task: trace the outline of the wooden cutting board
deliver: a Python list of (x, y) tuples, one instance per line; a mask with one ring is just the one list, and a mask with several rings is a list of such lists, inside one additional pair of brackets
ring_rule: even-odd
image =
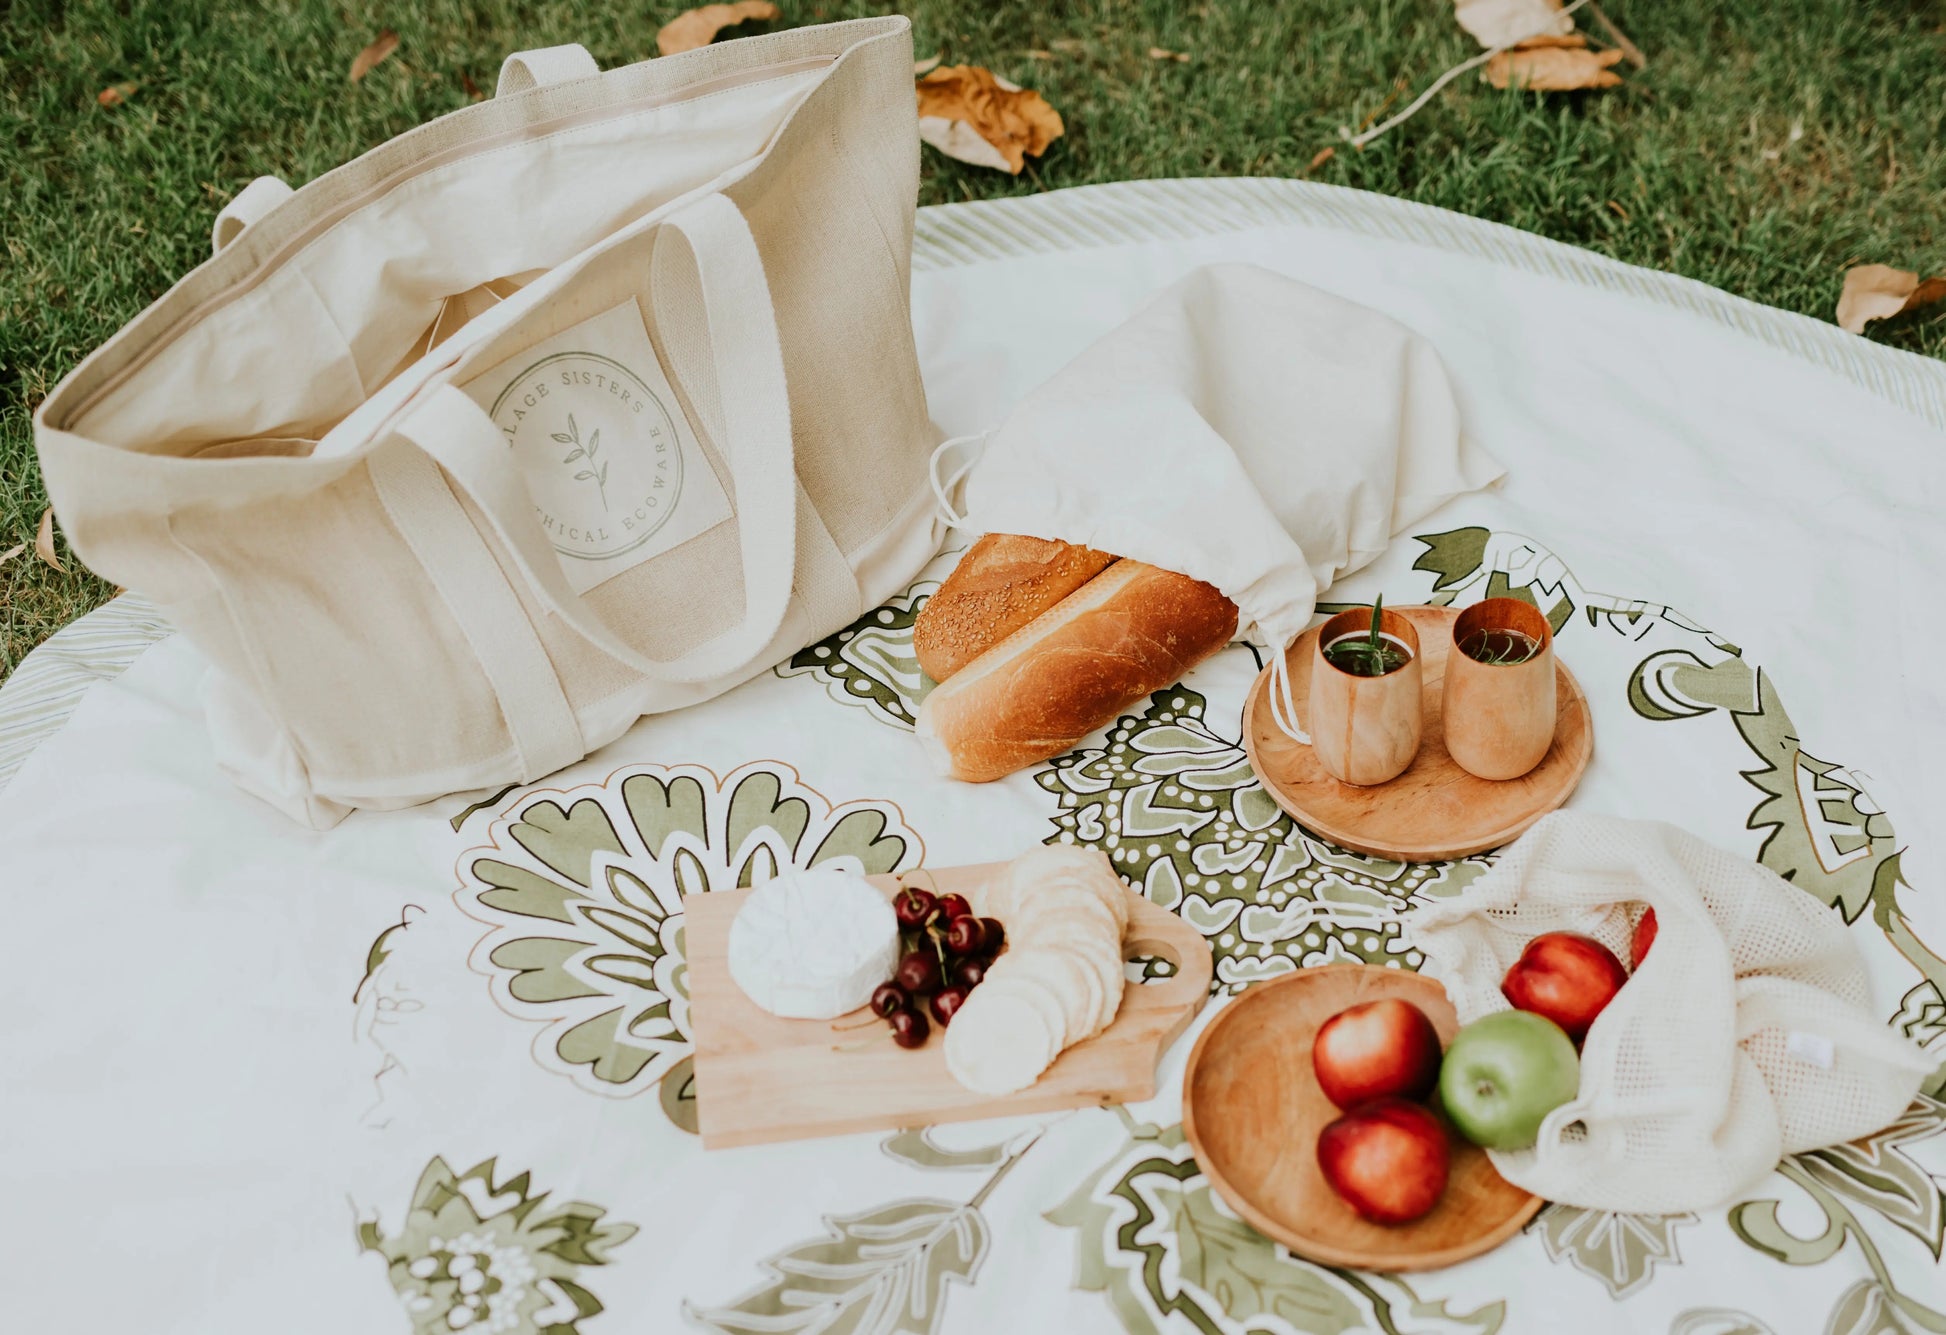
[[(1556, 656), (1557, 724), (1552, 746), (1534, 770), (1516, 779), (1501, 781), (1481, 779), (1462, 769), (1447, 752), (1442, 731), (1444, 670), (1457, 609), (1433, 606), (1389, 608), (1412, 620), (1421, 640), (1423, 738), (1416, 758), (1403, 773), (1386, 783), (1368, 787), (1345, 784), (1326, 772), (1313, 749), (1293, 741), (1276, 726), (1269, 701), (1270, 669), (1266, 665), (1247, 695), (1242, 723), (1243, 745), (1253, 770), (1272, 799), (1298, 822), (1344, 848), (1379, 857), (1417, 863), (1457, 858), (1503, 846), (1568, 800), (1593, 757), (1593, 730), (1587, 698), (1573, 675)], [(1301, 634), (1288, 649), (1292, 694), (1299, 720), (1307, 719), (1313, 648), (1321, 626)]]
[[(707, 1149), (1141, 1101), (1155, 1096), (1155, 1067), (1167, 1045), (1183, 1031), (1209, 994), (1213, 965), (1206, 938), (1178, 917), (1129, 890), (1129, 926), (1124, 939), (1125, 957), (1157, 956), (1175, 965), (1174, 975), (1145, 984), (1128, 983), (1118, 1015), (1103, 1033), (1067, 1049), (1033, 1086), (1005, 1097), (983, 1097), (964, 1088), (947, 1072), (940, 1026), (923, 1048), (906, 1051), (891, 1041), (889, 1028), (863, 1008), (832, 1021), (776, 1018), (756, 1006), (731, 979), (725, 956), (730, 925), (748, 889), (694, 895), (685, 901), (685, 937), (699, 1131)], [(992, 863), (954, 868), (919, 869), (902, 874), (915, 887), (974, 898), (975, 889), (1008, 864)], [(898, 891), (899, 877), (868, 877), (890, 899)]]

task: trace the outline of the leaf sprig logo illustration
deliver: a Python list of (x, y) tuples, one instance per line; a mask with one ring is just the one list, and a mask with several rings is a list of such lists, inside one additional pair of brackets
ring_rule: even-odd
[(572, 447), (562, 460), (563, 464), (584, 463), (584, 467), (574, 474), (574, 480), (590, 480), (595, 481), (605, 512), (607, 508), (605, 485), (609, 465), (605, 462), (598, 462), (600, 443), (599, 427), (592, 433), (584, 446), (579, 437), (578, 427), (572, 413), (569, 413), (567, 432), (551, 432), (553, 441)]

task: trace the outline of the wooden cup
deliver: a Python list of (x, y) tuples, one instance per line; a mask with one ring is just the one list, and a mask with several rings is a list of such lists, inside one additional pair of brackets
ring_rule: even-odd
[(1409, 768), (1419, 749), (1422, 719), (1422, 675), (1418, 631), (1409, 619), (1390, 610), (1381, 611), (1380, 635), (1408, 652), (1408, 662), (1380, 677), (1362, 677), (1344, 671), (1326, 659), (1325, 650), (1337, 640), (1369, 634), (1371, 610), (1359, 608), (1337, 614), (1324, 624), (1315, 642), (1308, 708), (1310, 741), (1324, 769), (1342, 782), (1365, 787), (1385, 783)]
[[(1503, 597), (1484, 600), (1464, 610), (1452, 625), (1453, 642), (1446, 659), (1442, 709), (1445, 746), (1455, 762), (1478, 778), (1507, 781), (1530, 772), (1546, 755), (1555, 735), (1557, 710), (1555, 669), (1550, 622), (1537, 608), (1523, 600)], [(1490, 664), (1471, 657), (1462, 647), (1478, 633), (1513, 630), (1539, 643), (1539, 651), (1520, 663)]]

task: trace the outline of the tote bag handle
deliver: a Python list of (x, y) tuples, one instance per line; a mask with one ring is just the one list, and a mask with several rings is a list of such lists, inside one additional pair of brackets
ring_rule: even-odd
[(212, 227), (212, 254), (219, 254), (247, 228), (295, 193), (293, 189), (279, 177), (266, 175), (255, 178), (218, 211)]
[(578, 43), (514, 52), (503, 60), (494, 95), (496, 99), (562, 82), (593, 76), (599, 73), (599, 67), (588, 51)]
[[(686, 248), (700, 279), (703, 312), (718, 373), (725, 452), (734, 486), (745, 588), (743, 621), (672, 660), (654, 660), (624, 642), (570, 588), (533, 515), (531, 499), (492, 420), (470, 397), (448, 383), (440, 385), (403, 417), (396, 429), (439, 465), (483, 514), (546, 608), (616, 659), (657, 682), (704, 682), (743, 670), (773, 641), (790, 607), (797, 547), (797, 498), (789, 403), (775, 314), (756, 242), (739, 208), (723, 194), (710, 194), (672, 212), (659, 228), (651, 258), (652, 280), (680, 261), (676, 251)], [(421, 555), (441, 589), (475, 587), (481, 572), (455, 569), (451, 563), (493, 558), (443, 543)], [(521, 702), (502, 699), (511, 722)], [(554, 707), (536, 700), (535, 710)]]

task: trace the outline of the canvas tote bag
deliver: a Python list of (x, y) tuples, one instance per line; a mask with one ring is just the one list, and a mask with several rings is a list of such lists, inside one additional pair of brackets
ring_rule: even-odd
[(216, 221), (216, 254), (86, 360), (47, 397), (36, 416), (37, 442), (56, 512), (75, 549), (98, 573), (152, 598), (215, 666), (205, 700), (219, 761), (244, 786), (311, 824), (547, 774), (616, 737), (639, 716), (708, 699), (837, 628), (905, 585), (938, 544), (926, 463), (932, 444), (909, 317), (909, 262), (919, 163), (908, 22), (894, 16), (737, 40), (600, 74), (579, 46), (510, 56), (495, 99), (408, 133), (294, 192), (268, 177), (241, 193)]

